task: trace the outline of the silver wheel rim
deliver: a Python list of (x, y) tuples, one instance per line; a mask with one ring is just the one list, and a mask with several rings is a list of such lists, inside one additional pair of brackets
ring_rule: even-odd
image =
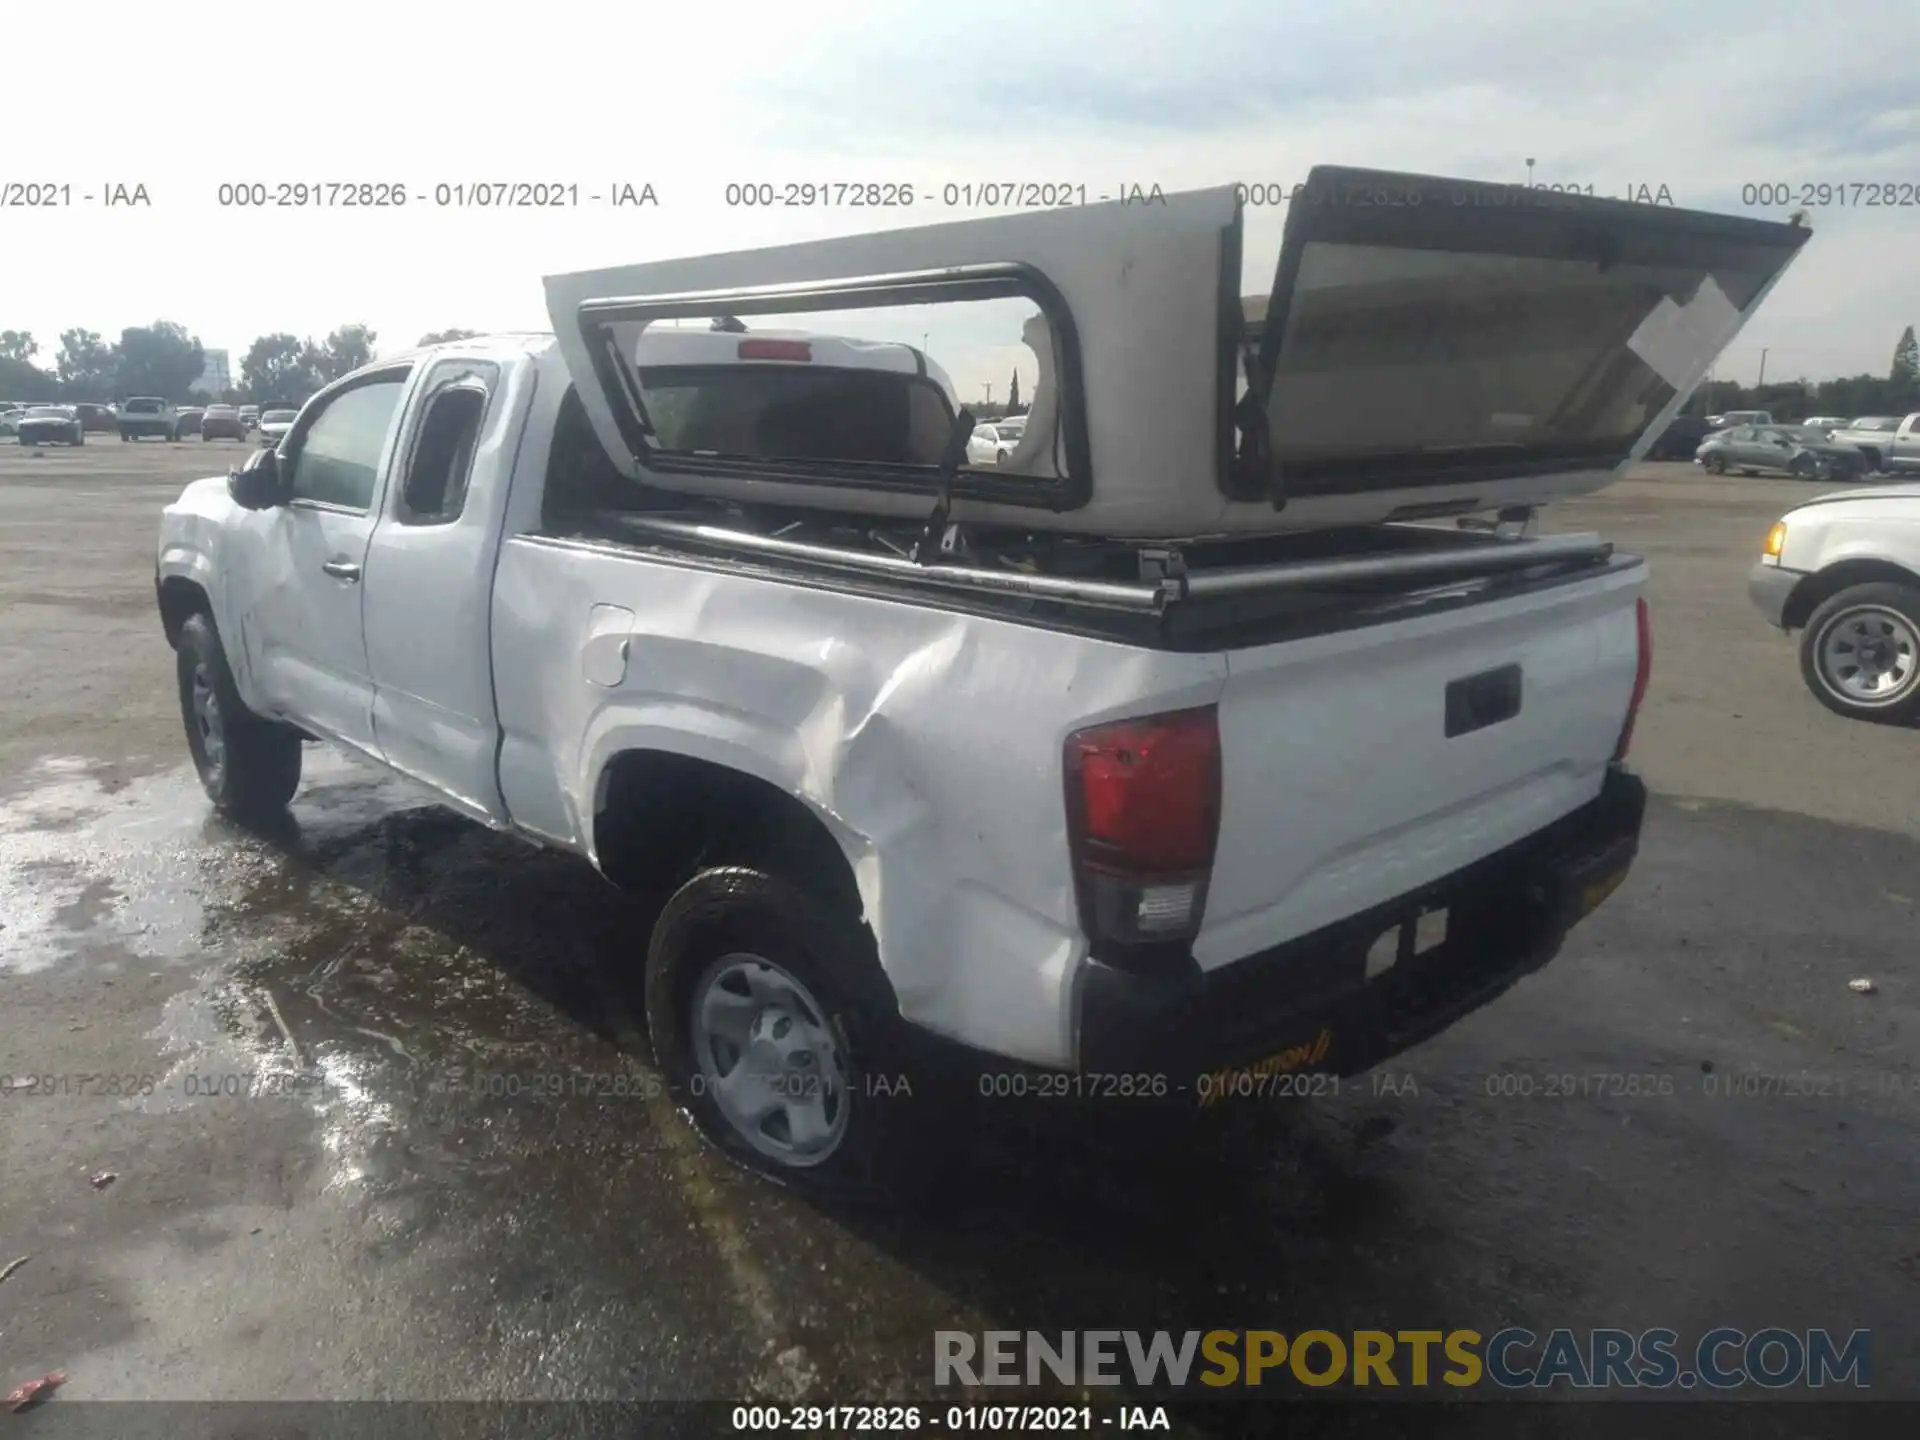
[(695, 988), (692, 1002), (693, 1042), (698, 1084), (711, 1097), (727, 1124), (756, 1151), (787, 1166), (804, 1167), (824, 1163), (842, 1144), (850, 1117), (850, 1092), (839, 1048), (823, 1007), (795, 976), (757, 955), (733, 952), (714, 962)]
[(1920, 674), (1920, 639), (1913, 622), (1899, 612), (1880, 606), (1861, 606), (1841, 612), (1827, 623), (1819, 639), (1817, 672), (1824, 686), (1847, 703), (1864, 706), (1882, 706), (1895, 703), (1911, 693)]
[(210, 770), (218, 771), (224, 762), (224, 727), (217, 693), (207, 667), (201, 664), (196, 666), (192, 676), (191, 699), (194, 720), (202, 753)]

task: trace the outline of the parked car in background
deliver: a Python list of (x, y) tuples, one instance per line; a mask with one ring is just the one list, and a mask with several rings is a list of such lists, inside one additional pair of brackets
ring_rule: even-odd
[(207, 407), (200, 420), (199, 433), (203, 441), (221, 438), (246, 441), (251, 428), (240, 419), (238, 410), (234, 406), (214, 404)]
[(120, 404), (115, 428), (123, 441), (131, 441), (150, 435), (171, 441), (177, 439), (175, 407), (167, 400), (157, 397), (131, 397)]
[(28, 407), (24, 406), (7, 405), (0, 407), (0, 436), (11, 436), (17, 434), (16, 427), (17, 421), (24, 416)]
[(199, 435), (202, 419), (205, 413), (204, 407), (183, 407), (176, 411), (175, 425), (172, 438), (177, 440)]
[(1859, 478), (1870, 470), (1865, 458), (1856, 448), (1829, 438), (1827, 432), (1809, 427), (1740, 425), (1710, 434), (1699, 448), (1695, 459), (1711, 473), (1723, 474), (1732, 469), (1749, 476), (1764, 471), (1783, 473), (1801, 479), (1846, 482)]
[(1707, 417), (1708, 423), (1714, 431), (1743, 425), (1770, 425), (1775, 423), (1770, 412), (1759, 410), (1741, 410)]
[(967, 445), (967, 462), (972, 465), (987, 466), (997, 465), (1012, 454), (1025, 427), (1018, 421), (1006, 422), (996, 421), (977, 425), (974, 429)]
[(1920, 470), (1920, 411), (1901, 416), (1878, 416), (1860, 417), (1831, 433), (1831, 439), (1854, 447), (1866, 458), (1868, 470), (1883, 470), (1896, 473)]
[(277, 444), (286, 434), (299, 414), (295, 409), (276, 408), (266, 410), (261, 414), (258, 426), (262, 439), (271, 444)]
[(250, 431), (257, 426), (260, 418), (260, 408), (255, 405), (244, 405), (238, 408), (238, 416)]
[(111, 407), (105, 404), (88, 402), (80, 402), (73, 407), (81, 420), (84, 429), (90, 432), (101, 432), (110, 433), (116, 430), (117, 417)]
[(1827, 708), (1850, 718), (1888, 722), (1920, 719), (1920, 485), (1907, 483), (1863, 488), (1817, 497), (1790, 511), (1769, 531), (1761, 558), (1750, 571), (1749, 595), (1769, 623), (1786, 632), (1800, 631), (1800, 668), (1809, 690)]
[(1682, 415), (1674, 418), (1649, 449), (1645, 458), (1652, 460), (1692, 460), (1700, 445), (1713, 430), (1707, 417)]
[(31, 407), (14, 422), (19, 444), (23, 446), (57, 443), (78, 446), (84, 444), (84, 425), (73, 407), (48, 405)]
[(1851, 422), (1847, 417), (1825, 416), (1809, 416), (1801, 423), (1807, 427), (1831, 431), (1831, 430), (1848, 426)]

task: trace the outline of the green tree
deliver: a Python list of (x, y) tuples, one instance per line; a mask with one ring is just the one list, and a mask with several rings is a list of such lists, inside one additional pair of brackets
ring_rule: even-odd
[(350, 324), (333, 331), (321, 345), (313, 347), (316, 373), (323, 383), (340, 378), (369, 363), (373, 358), (373, 347), (378, 335), (362, 324)]
[(321, 386), (318, 370), (320, 355), (310, 343), (288, 333), (282, 332), (258, 337), (250, 346), (240, 365), (242, 388), (257, 402), (263, 404), (301, 402)]
[[(1920, 378), (1920, 340), (1916, 339), (1915, 328), (1909, 324), (1903, 331), (1895, 350), (1888, 378), (1895, 384), (1910, 383)], [(0, 342), (4, 342), (5, 336), (0, 334)]]
[(101, 401), (111, 399), (119, 364), (117, 348), (104, 342), (99, 334), (83, 328), (74, 328), (61, 333), (61, 347), (56, 360), (56, 369), (63, 391), (74, 400)]
[(422, 347), (458, 340), (475, 338), (481, 333), (458, 328), (432, 332), (421, 336), (417, 344)]
[(0, 330), (0, 358), (22, 362), (31, 362), (34, 355), (38, 353), (39, 347), (30, 332), (11, 330)]
[(0, 398), (29, 403), (50, 401), (56, 399), (61, 387), (55, 376), (23, 359), (0, 355)]
[(114, 384), (121, 396), (152, 395), (175, 401), (184, 401), (205, 369), (205, 354), (201, 343), (179, 324), (159, 319), (149, 326), (124, 328), (118, 348), (120, 360)]
[(1902, 332), (1893, 357), (1888, 380), (1888, 408), (1905, 411), (1920, 403), (1920, 341), (1916, 341), (1915, 328), (1909, 324)]

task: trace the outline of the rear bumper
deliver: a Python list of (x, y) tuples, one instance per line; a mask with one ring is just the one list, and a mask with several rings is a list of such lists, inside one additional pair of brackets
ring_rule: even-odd
[[(1261, 1063), (1267, 1072), (1358, 1074), (1438, 1033), (1553, 959), (1569, 930), (1621, 882), (1635, 858), (1646, 802), (1645, 786), (1632, 772), (1615, 765), (1595, 800), (1546, 829), (1419, 892), (1345, 922), (1206, 973), (1191, 963), (1177, 974), (1147, 976), (1088, 961), (1078, 989), (1079, 1069), (1086, 1074), (1165, 1074), (1173, 1087), (1203, 1092), (1208, 1073)], [(1366, 977), (1368, 948), (1381, 933), (1429, 908), (1448, 908), (1446, 940), (1422, 955), (1407, 955), (1371, 980)]]
[(1806, 578), (1805, 573), (1757, 561), (1748, 572), (1748, 591), (1751, 601), (1771, 626), (1785, 630), (1784, 616), (1792, 594), (1802, 580)]

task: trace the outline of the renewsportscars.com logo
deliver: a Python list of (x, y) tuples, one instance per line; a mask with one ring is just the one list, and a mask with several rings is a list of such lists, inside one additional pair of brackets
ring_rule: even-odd
[(1809, 1388), (1847, 1385), (1866, 1389), (1871, 1383), (1870, 1331), (1854, 1329), (1842, 1338), (1827, 1330), (1713, 1328), (1687, 1347), (1674, 1329), (1553, 1329), (1543, 1337), (1522, 1327), (1507, 1327), (1485, 1336), (1474, 1330), (1236, 1331), (935, 1332), (935, 1385), (1042, 1385), (1164, 1387), (1257, 1387), (1269, 1383), (1309, 1386), (1494, 1388), (1516, 1390)]

